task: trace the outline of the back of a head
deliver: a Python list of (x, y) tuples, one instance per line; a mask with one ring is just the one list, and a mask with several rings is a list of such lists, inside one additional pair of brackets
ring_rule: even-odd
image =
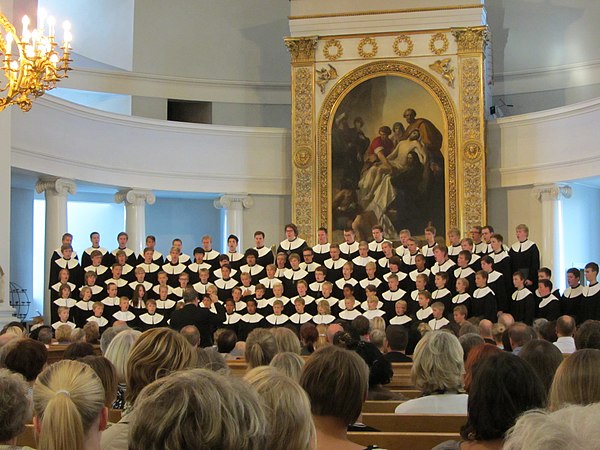
[(298, 382), (305, 363), (304, 359), (296, 353), (288, 352), (277, 353), (269, 365), (275, 368), (295, 381)]
[(194, 347), (199, 347), (201, 342), (201, 336), (199, 331), (197, 327), (193, 325), (186, 325), (180, 330), (180, 334), (187, 339), (190, 344)]
[(368, 386), (369, 370), (363, 359), (355, 353), (335, 346), (327, 346), (316, 351), (306, 363), (300, 379), (300, 384), (307, 393), (311, 403), (312, 415), (333, 417), (341, 420), (347, 425), (354, 423), (360, 415), (363, 403), (367, 396)]
[(148, 330), (141, 334), (130, 352), (126, 367), (126, 381), (127, 385), (126, 398), (129, 403), (133, 404), (143, 388), (152, 382), (177, 371), (194, 368), (197, 362), (197, 355), (194, 349), (184, 337), (172, 329), (162, 327)]
[(53, 332), (51, 327), (49, 326), (42, 326), (38, 331), (37, 336), (37, 340), (41, 342), (46, 345), (50, 345), (52, 342)]
[(352, 320), (352, 327), (356, 332), (359, 336), (363, 336), (369, 333), (369, 324), (370, 326), (369, 320), (365, 317), (361, 315)]
[(386, 330), (386, 337), (389, 346), (392, 351), (405, 351), (408, 343), (408, 333), (404, 327), (396, 325), (389, 325)]
[(117, 395), (118, 384), (115, 367), (106, 357), (94, 355), (92, 356), (86, 356), (79, 359), (78, 361), (88, 365), (93, 369), (100, 379), (104, 388), (105, 394), (105, 406), (110, 407), (113, 403)]
[(572, 316), (564, 315), (557, 319), (556, 324), (556, 333), (561, 336), (573, 336), (575, 329), (575, 321)]
[(379, 329), (375, 329), (371, 331), (370, 331), (369, 335), (370, 339), (370, 342), (378, 348), (380, 349), (383, 348), (384, 343), (386, 335), (385, 333), (386, 332)]
[(478, 336), (479, 331), (479, 327), (469, 322), (465, 322), (461, 326), (459, 330), (459, 337), (461, 337), (467, 334), (477, 334)]
[(470, 387), (473, 377), (473, 373), (478, 364), (484, 359), (493, 354), (503, 352), (496, 346), (488, 343), (484, 343), (471, 348), (465, 361), (465, 365), (464, 386), (466, 391), (469, 392)]
[(113, 338), (106, 351), (104, 356), (111, 361), (115, 368), (117, 375), (118, 383), (124, 383), (126, 378), (126, 370), (127, 364), (131, 350), (141, 334), (141, 331), (127, 329), (119, 333)]
[(543, 408), (546, 404), (546, 393), (541, 382), (529, 364), (518, 357), (506, 352), (499, 352), (487, 356), (475, 367), (468, 400), (468, 422), (461, 430), (461, 434), (464, 439), (477, 440), (484, 440), (501, 439), (509, 428), (513, 426), (517, 418), (524, 412), (533, 408)]
[(594, 320), (589, 320), (580, 325), (575, 335), (575, 345), (578, 350), (585, 349), (600, 349), (600, 321)]
[(478, 334), (474, 333), (466, 333), (468, 334), (460, 335), (459, 342), (462, 347), (463, 351), (464, 358), (465, 362), (472, 348), (481, 345), (485, 343), (484, 339)]
[(76, 360), (85, 356), (90, 356), (95, 354), (94, 348), (91, 344), (84, 342), (73, 342), (68, 345), (63, 354), (63, 359)]
[(479, 323), (478, 328), (480, 336), (484, 338), (492, 338), (492, 327), (493, 325), (491, 321), (486, 319), (482, 319)]
[(63, 360), (49, 366), (40, 374), (35, 383), (33, 391), (33, 401), (34, 415), (40, 423), (40, 430), (37, 449), (42, 450), (84, 450), (85, 435), (96, 421), (104, 407), (105, 393), (101, 381), (92, 368), (87, 365), (77, 361)]
[(253, 369), (243, 378), (255, 388), (261, 400), (265, 404), (266, 420), (269, 428), (267, 449), (277, 450), (287, 448), (302, 450), (311, 450), (315, 437), (315, 431), (311, 415), (310, 403), (306, 393), (299, 384), (273, 367), (262, 366)]
[(550, 389), (549, 406), (550, 410), (556, 410), (567, 404), (574, 404), (585, 405), (600, 402), (600, 350), (592, 349), (585, 349), (577, 351), (566, 358), (560, 365), (557, 370)]
[(600, 439), (600, 430), (597, 419), (600, 415), (600, 402), (586, 406), (576, 405), (570, 405), (553, 412), (545, 410), (533, 410), (525, 413), (518, 419), (514, 427), (510, 429), (506, 437), (503, 448), (505, 450), (562, 450), (566, 449), (573, 450), (597, 450)]
[(218, 352), (226, 354), (231, 352), (235, 349), (237, 341), (237, 337), (236, 333), (232, 330), (228, 329), (223, 329), (221, 333), (217, 336), (216, 343), (218, 350)]
[(5, 367), (14, 372), (20, 373), (28, 382), (34, 381), (39, 374), (43, 369), (47, 361), (48, 355), (47, 347), (40, 342), (26, 338), (12, 342), (4, 361)]
[(70, 340), (72, 343), (79, 342), (83, 342), (85, 339), (85, 332), (80, 328), (75, 328), (71, 330), (70, 336)]
[(125, 328), (112, 327), (105, 330), (102, 334), (100, 341), (100, 346), (102, 354), (105, 355), (109, 345), (117, 334), (125, 330)]
[(6, 369), (0, 369), (0, 442), (7, 442), (19, 435), (25, 428), (25, 426), (31, 417), (31, 405), (29, 400), (27, 399), (28, 385), (20, 374), (14, 373)]
[(534, 338), (533, 334), (531, 333), (530, 328), (525, 323), (517, 322), (509, 328), (509, 336), (513, 349), (517, 347), (521, 347)]
[(230, 369), (222, 355), (217, 351), (212, 348), (196, 348), (197, 358), (197, 368), (202, 368), (221, 373), (223, 375), (229, 375)]
[(274, 335), (269, 330), (260, 328), (251, 331), (246, 340), (245, 358), (248, 364), (249, 368), (253, 368), (263, 365), (268, 365), (277, 352), (277, 344)]
[(129, 450), (168, 450), (217, 448), (223, 450), (235, 450), (239, 449), (256, 450), (264, 450), (267, 441), (264, 412), (257, 393), (241, 380), (234, 377), (226, 377), (204, 369), (182, 371), (158, 380), (149, 385), (140, 393), (136, 407), (143, 411), (152, 411), (157, 419), (150, 421), (142, 415), (136, 415), (130, 426)]
[(299, 339), (295, 333), (288, 328), (284, 327), (278, 327), (270, 329), (275, 339), (278, 353), (283, 352), (291, 352), (296, 353), (299, 355), (301, 351), (301, 345)]
[(99, 326), (97, 322), (88, 322), (84, 325), (83, 329), (85, 336), (85, 341), (91, 344), (95, 345), (99, 344), (100, 333), (99, 330)]
[(557, 369), (563, 361), (563, 356), (559, 349), (555, 345), (545, 340), (537, 339), (531, 341), (524, 345), (519, 355), (519, 357), (528, 362), (532, 367), (543, 382), (545, 391), (548, 393)]
[(425, 393), (440, 392), (457, 392), (462, 390), (464, 369), (463, 350), (459, 341), (453, 334), (442, 331), (433, 331), (428, 333), (420, 340), (415, 349), (411, 376), (415, 385)]

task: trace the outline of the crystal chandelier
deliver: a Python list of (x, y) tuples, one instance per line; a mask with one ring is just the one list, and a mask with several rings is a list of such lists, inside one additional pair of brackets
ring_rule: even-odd
[[(72, 38), (70, 23), (66, 21), (63, 25), (64, 31), (64, 38), (60, 54), (57, 50), (58, 45), (55, 39), (55, 19), (51, 16), (46, 19), (46, 13), (40, 9), (39, 14), (40, 27), (29, 31), (30, 20), (28, 16), (24, 16), (22, 20), (23, 29), (21, 37), (17, 35), (15, 28), (4, 15), (0, 13), (0, 26), (4, 29), (4, 33), (0, 33), (0, 53), (2, 54), (3, 70), (6, 81), (0, 79), (0, 111), (10, 105), (15, 104), (24, 111), (29, 111), (32, 106), (32, 100), (43, 95), (45, 91), (55, 88), (58, 81), (66, 77), (69, 70), (71, 42)], [(45, 24), (47, 24), (48, 36), (44, 35)]]

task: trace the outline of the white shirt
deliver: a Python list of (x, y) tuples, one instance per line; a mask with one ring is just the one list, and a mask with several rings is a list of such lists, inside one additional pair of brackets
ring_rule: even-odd
[(467, 412), (468, 394), (442, 394), (440, 395), (431, 395), (415, 399), (409, 400), (397, 406), (395, 410), (395, 414), (461, 414), (466, 416)]
[(570, 336), (566, 336), (564, 337), (558, 337), (557, 341), (553, 344), (564, 354), (573, 354), (576, 350), (574, 338)]

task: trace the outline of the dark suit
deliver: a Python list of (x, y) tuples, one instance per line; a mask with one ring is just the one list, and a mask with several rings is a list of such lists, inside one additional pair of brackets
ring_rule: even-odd
[(201, 339), (201, 347), (212, 346), (212, 326), (213, 322), (212, 315), (208, 309), (199, 307), (192, 303), (186, 303), (182, 309), (171, 312), (170, 327), (178, 332), (184, 327), (188, 325), (193, 325), (197, 327), (200, 333)]
[(389, 352), (384, 354), (383, 357), (391, 363), (402, 362), (412, 362), (412, 359), (404, 354), (400, 352), (396, 351), (391, 351)]

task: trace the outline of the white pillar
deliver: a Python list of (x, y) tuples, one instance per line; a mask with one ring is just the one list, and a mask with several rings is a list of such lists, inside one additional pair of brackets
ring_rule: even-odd
[(541, 257), (541, 265), (550, 268), (553, 272), (557, 274), (556, 279), (560, 279), (565, 270), (562, 266), (563, 257), (562, 252), (562, 224), (560, 218), (560, 211), (562, 204), (562, 200), (570, 198), (572, 194), (572, 190), (570, 186), (566, 184), (545, 184), (543, 185), (535, 185), (533, 189), (533, 194), (541, 203), (541, 232), (539, 238), (539, 242)]
[(9, 305), (10, 297), (9, 281), (10, 267), (10, 229), (11, 221), (10, 217), (11, 205), (11, 107), (0, 112), (0, 135), (2, 138), (0, 141), (0, 210), (5, 212), (0, 217), (0, 328), (14, 319), (13, 314), (15, 313), (14, 309)]
[(145, 244), (146, 231), (145, 224), (145, 204), (153, 205), (156, 199), (153, 192), (149, 190), (137, 189), (130, 189), (117, 192), (115, 195), (115, 203), (125, 203), (125, 226), (129, 239), (128, 246), (138, 254), (143, 251)]
[(231, 234), (236, 235), (239, 239), (238, 251), (243, 252), (244, 247), (242, 242), (244, 230), (243, 217), (243, 208), (251, 208), (254, 204), (253, 198), (247, 194), (226, 194), (214, 200), (214, 207), (223, 211), (221, 223), (221, 230), (224, 237), (223, 242), (223, 250), (226, 251), (227, 247), (226, 237)]
[(67, 194), (76, 194), (76, 183), (70, 179), (51, 177), (42, 177), (37, 182), (35, 188), (37, 193), (44, 193), (45, 197), (45, 230), (44, 279), (46, 284), (44, 287), (45, 296), (44, 307), (44, 317), (50, 318), (50, 294), (47, 287), (49, 282), (50, 270), (50, 259), (54, 250), (61, 245), (62, 235), (67, 232)]

